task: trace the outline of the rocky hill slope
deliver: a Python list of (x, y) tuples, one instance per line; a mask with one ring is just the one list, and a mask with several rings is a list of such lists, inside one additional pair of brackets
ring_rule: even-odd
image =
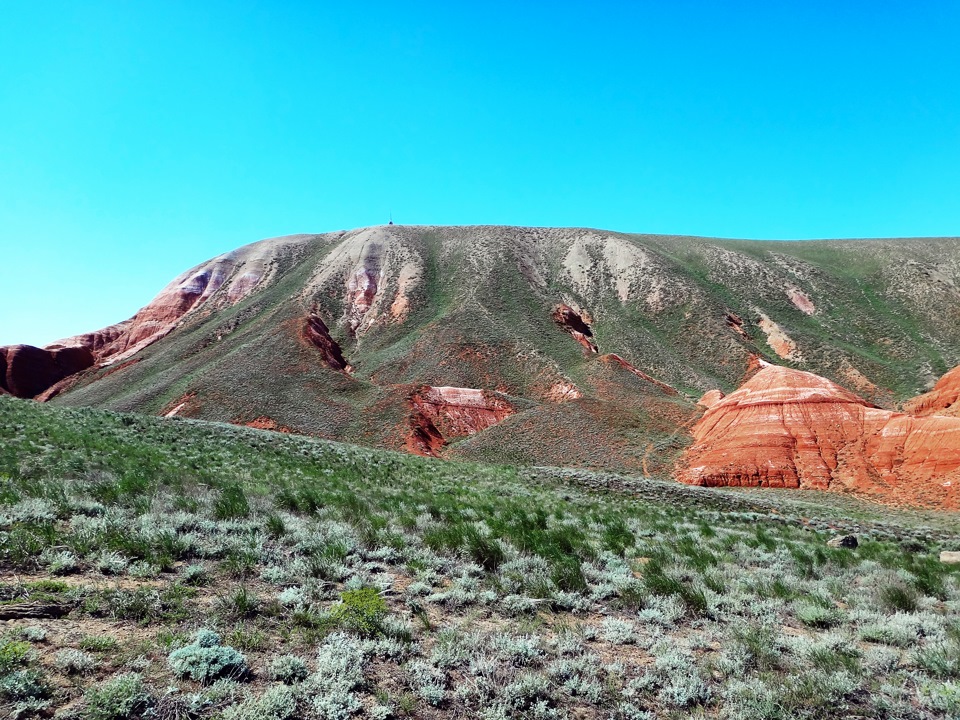
[(960, 359), (960, 239), (757, 242), (624, 234), (582, 229), (384, 226), (319, 235), (300, 235), (261, 241), (209, 261), (179, 276), (131, 320), (40, 349), (16, 346), (0, 351), (0, 389), (56, 403), (219, 420), (442, 456), (527, 463), (593, 466), (667, 473), (690, 438), (687, 429), (701, 417), (695, 398), (716, 387), (727, 393), (738, 385), (751, 355), (817, 374), (849, 388), (870, 403), (888, 409), (928, 389)]

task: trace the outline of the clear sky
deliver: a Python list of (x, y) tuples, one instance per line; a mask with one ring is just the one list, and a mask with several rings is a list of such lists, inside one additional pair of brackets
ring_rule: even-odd
[(859, 1), (733, 2), (356, 2), (74, 1), (7, 0), (0, 19), (0, 342), (41, 344), (127, 318), (176, 275), (200, 261), (263, 237), (343, 229), (394, 221), (405, 224), (501, 224), (598, 227), (612, 230), (769, 239), (960, 235), (960, 2)]

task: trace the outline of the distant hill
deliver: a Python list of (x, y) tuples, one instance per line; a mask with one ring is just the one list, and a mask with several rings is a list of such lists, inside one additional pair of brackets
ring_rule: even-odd
[(178, 277), (132, 319), (103, 330), (70, 338), (41, 350), (15, 345), (0, 352), (0, 388), (55, 403), (224, 421), (439, 456), (521, 463), (588, 466), (666, 474), (690, 439), (688, 429), (702, 414), (695, 401), (708, 389), (732, 390), (741, 382), (751, 356), (821, 375), (890, 410), (926, 389), (960, 361), (960, 238), (767, 242), (627, 234), (586, 229), (379, 226), (351, 231), (263, 240), (204, 263)]

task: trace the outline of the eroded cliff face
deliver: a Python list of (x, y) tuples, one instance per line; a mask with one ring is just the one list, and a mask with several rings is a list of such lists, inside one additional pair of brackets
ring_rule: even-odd
[(22, 398), (34, 398), (65, 378), (92, 366), (95, 360), (89, 349), (82, 347), (63, 347), (50, 349), (40, 348), (28, 345), (0, 346), (0, 388), (11, 395)]
[(556, 324), (571, 335), (583, 348), (586, 354), (598, 354), (598, 346), (593, 337), (589, 316), (565, 304), (559, 304), (553, 309), (552, 318)]
[(422, 455), (435, 456), (449, 441), (478, 433), (500, 422), (515, 412), (512, 406), (504, 399), (492, 393), (471, 388), (422, 386), (410, 398), (411, 413), (410, 420), (411, 432), (406, 445), (408, 451)]
[(903, 405), (904, 412), (918, 416), (937, 415), (953, 417), (960, 417), (960, 367), (956, 367), (943, 375), (931, 391), (911, 399)]
[(761, 362), (761, 368), (737, 390), (724, 398), (714, 398), (693, 431), (694, 442), (678, 464), (677, 478), (686, 483), (709, 486), (749, 486), (853, 491), (886, 502), (918, 504), (956, 510), (960, 496), (960, 418), (916, 417), (877, 408), (853, 393), (828, 380), (814, 374)]
[(319, 350), (324, 362), (333, 369), (348, 372), (352, 369), (344, 357), (340, 346), (330, 335), (328, 328), (321, 318), (315, 313), (311, 313), (306, 319), (304, 326), (304, 338), (313, 346)]

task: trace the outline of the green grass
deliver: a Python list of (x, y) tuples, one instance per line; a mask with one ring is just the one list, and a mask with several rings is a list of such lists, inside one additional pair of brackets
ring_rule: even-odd
[[(960, 572), (935, 560), (938, 548), (958, 542), (955, 524), (930, 525), (931, 515), (885, 511), (856, 518), (861, 544), (856, 550), (831, 550), (825, 541), (850, 520), (847, 504), (818, 506), (790, 496), (709, 490), (603, 473), (443, 462), (233, 426), (75, 410), (0, 398), (0, 602), (20, 604), (47, 597), (69, 607), (66, 622), (88, 627), (65, 633), (58, 619), (43, 620), (46, 640), (26, 644), (24, 634), (1, 635), (10, 687), (43, 712), (78, 702), (95, 715), (109, 713), (108, 702), (163, 716), (213, 718), (222, 713), (263, 713), (267, 703), (278, 703), (309, 720), (379, 703), (416, 714), (477, 715), (483, 711), (634, 717), (644, 708), (658, 716), (771, 717), (761, 708), (779, 708), (780, 717), (882, 716), (890, 706), (925, 720), (945, 701), (930, 688), (956, 681)], [(250, 663), (241, 685), (193, 680), (168, 668), (166, 654), (179, 650), (198, 628), (212, 628)], [(275, 661), (291, 655), (305, 660), (283, 692), (245, 683), (272, 674)], [(69, 674), (54, 661), (63, 649), (97, 653), (89, 672)], [(51, 578), (53, 553), (67, 553), (75, 560), (70, 576)], [(124, 561), (112, 575), (97, 570), (104, 550)], [(898, 664), (884, 659), (892, 647), (904, 655)], [(332, 705), (318, 710), (316, 696)]]

